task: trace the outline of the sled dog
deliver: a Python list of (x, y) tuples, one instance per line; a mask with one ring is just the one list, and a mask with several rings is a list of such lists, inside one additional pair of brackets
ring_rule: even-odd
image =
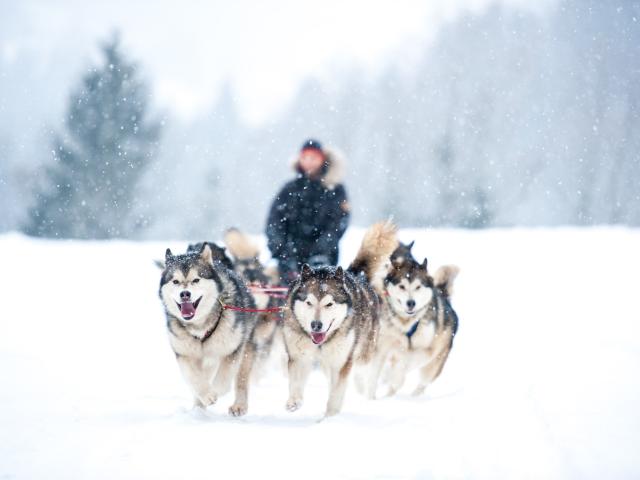
[(341, 409), (350, 372), (354, 366), (367, 364), (372, 358), (375, 351), (379, 327), (379, 298), (368, 281), (389, 257), (397, 246), (396, 227), (389, 222), (373, 225), (366, 233), (357, 256), (346, 272), (340, 267), (323, 267), (313, 268), (303, 264), (300, 275), (291, 286), (288, 295), (283, 329), (284, 343), (288, 355), (289, 393), (286, 409), (293, 412), (302, 406), (305, 384), (314, 362), (319, 361), (329, 378), (329, 393), (325, 417), (337, 414)]
[(449, 355), (458, 326), (458, 316), (450, 304), (453, 282), (459, 271), (458, 267), (452, 265), (440, 267), (432, 278), (427, 271), (427, 258), (421, 264), (405, 253), (392, 255), (391, 268), (384, 281), (383, 303), (381, 318), (381, 329), (374, 360), (372, 363), (367, 394), (370, 398), (375, 398), (378, 379), (386, 361), (390, 360), (389, 373), (389, 388), (388, 395), (394, 395), (402, 386), (408, 371), (415, 368), (420, 368), (420, 379), (413, 395), (421, 395), (426, 387), (439, 376)]
[(175, 255), (167, 248), (160, 284), (159, 294), (165, 309), (169, 340), (182, 374), (194, 393), (194, 405), (204, 408), (214, 403), (230, 389), (235, 378), (235, 400), (228, 412), (237, 417), (246, 413), (248, 406), (248, 382), (256, 352), (256, 344), (252, 336), (256, 322), (256, 314), (235, 309), (255, 309), (254, 301), (242, 280), (219, 259), (214, 259), (213, 252), (220, 252), (219, 247), (213, 247), (207, 243), (202, 243), (197, 251), (195, 245), (188, 253)]
[[(267, 272), (264, 265), (259, 260), (259, 249), (247, 235), (235, 228), (225, 231), (224, 242), (228, 250), (234, 258), (234, 269), (244, 280), (249, 287), (265, 287), (272, 284), (273, 280)], [(283, 305), (283, 300), (258, 290), (251, 292), (258, 310), (266, 310), (266, 312), (258, 312), (254, 338), (259, 349), (259, 357), (262, 364), (269, 356), (280, 325), (280, 313), (272, 311)]]

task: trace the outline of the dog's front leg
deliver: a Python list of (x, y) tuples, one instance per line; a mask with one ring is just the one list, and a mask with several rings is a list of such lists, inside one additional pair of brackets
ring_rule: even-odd
[(234, 416), (240, 416), (246, 414), (248, 407), (248, 389), (251, 372), (256, 356), (256, 346), (253, 341), (249, 341), (245, 347), (236, 379), (235, 388), (236, 397), (234, 403), (229, 409), (229, 413)]
[(210, 387), (214, 366), (206, 363), (200, 359), (179, 355), (177, 355), (178, 364), (183, 375), (194, 392), (194, 406), (204, 408), (214, 403), (218, 399), (212, 393)]
[(408, 354), (404, 355), (400, 355), (396, 360), (392, 367), (390, 374), (389, 383), (389, 388), (387, 392), (387, 396), (391, 396), (395, 395), (404, 383), (409, 363), (409, 355)]
[(221, 359), (218, 370), (213, 381), (212, 390), (213, 393), (217, 398), (227, 393), (231, 387), (231, 383), (238, 367), (238, 362), (242, 349), (238, 349), (237, 351)]
[(352, 367), (352, 358), (349, 358), (345, 364), (341, 368), (337, 369), (333, 367), (331, 368), (330, 379), (331, 384), (325, 417), (333, 416), (339, 413), (342, 407), (348, 381), (348, 377)]
[(376, 352), (372, 361), (369, 367), (366, 389), (365, 393), (366, 397), (373, 400), (376, 396), (377, 387), (383, 366), (387, 357), (388, 351), (381, 348)]
[(440, 374), (442, 370), (450, 352), (450, 345), (449, 345), (441, 351), (436, 354), (432, 360), (420, 369), (420, 379), (418, 385), (412, 394), (412, 395), (417, 396), (422, 395), (427, 386), (435, 380)]
[(289, 384), (289, 398), (286, 405), (286, 409), (291, 412), (298, 410), (302, 406), (304, 390), (312, 365), (310, 361), (304, 358), (294, 358), (290, 357), (288, 362)]

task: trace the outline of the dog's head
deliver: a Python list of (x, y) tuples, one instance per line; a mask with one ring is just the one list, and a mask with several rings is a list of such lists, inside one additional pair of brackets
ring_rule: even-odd
[(345, 286), (345, 273), (341, 267), (324, 267), (312, 268), (305, 264), (302, 268), (300, 275), (291, 287), (289, 298), (289, 307), (298, 323), (316, 345), (321, 345), (333, 334), (338, 330), (349, 314), (351, 303), (351, 298)]
[(264, 286), (269, 284), (270, 280), (265, 271), (265, 268), (256, 256), (251, 258), (241, 259), (236, 260), (235, 265), (235, 270), (247, 283), (255, 285)]
[(193, 244), (189, 244), (187, 248), (187, 254), (192, 253), (197, 253), (201, 252), (205, 244), (209, 245), (211, 249), (211, 255), (214, 262), (219, 262), (228, 269), (233, 270), (234, 266), (232, 261), (230, 257), (226, 254), (226, 248), (219, 246), (213, 242), (200, 242)]
[(408, 244), (406, 244), (399, 242), (396, 248), (375, 274), (371, 282), (375, 289), (380, 293), (384, 288), (385, 277), (394, 270), (400, 268), (406, 262), (415, 261), (411, 251), (414, 244), (414, 240)]
[(401, 267), (405, 262), (416, 261), (412, 254), (411, 250), (415, 242), (413, 241), (408, 244), (405, 244), (400, 242), (398, 246), (390, 256), (390, 262), (392, 267), (397, 268)]
[(412, 259), (407, 261), (406, 257), (401, 264), (394, 265), (384, 281), (385, 290), (392, 308), (397, 315), (404, 318), (412, 317), (427, 307), (433, 297), (433, 280), (429, 275), (427, 269), (427, 259), (425, 258), (422, 264)]
[(222, 287), (216, 268), (220, 268), (220, 264), (213, 259), (211, 246), (205, 242), (198, 253), (194, 251), (179, 255), (173, 255), (170, 249), (166, 249), (165, 267), (162, 273), (160, 285), (160, 296), (167, 312), (175, 317), (183, 323), (196, 324), (203, 322), (218, 300)]

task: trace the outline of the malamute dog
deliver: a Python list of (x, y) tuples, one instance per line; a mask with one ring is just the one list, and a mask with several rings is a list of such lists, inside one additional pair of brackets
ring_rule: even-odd
[(458, 326), (458, 318), (449, 301), (454, 280), (460, 270), (455, 266), (442, 266), (432, 278), (427, 271), (427, 258), (420, 264), (405, 253), (392, 256), (391, 269), (384, 281), (384, 301), (380, 336), (371, 372), (368, 395), (374, 399), (378, 378), (386, 360), (390, 359), (389, 384), (388, 396), (394, 394), (402, 387), (407, 372), (414, 368), (420, 368), (420, 381), (413, 395), (420, 395), (428, 385), (436, 379), (441, 372), (451, 349)]
[[(234, 259), (234, 269), (244, 280), (249, 287), (265, 287), (271, 285), (273, 280), (266, 271), (265, 267), (259, 260), (259, 249), (247, 235), (235, 228), (225, 231), (224, 242)], [(269, 355), (279, 327), (281, 313), (272, 311), (284, 305), (284, 300), (259, 290), (251, 290), (256, 305), (258, 310), (266, 310), (262, 312), (258, 312), (258, 316), (254, 336), (256, 344), (260, 347), (259, 356), (262, 361), (266, 360)]]
[(230, 270), (234, 270), (234, 264), (232, 260), (226, 253), (226, 248), (220, 246), (213, 242), (199, 242), (194, 244), (189, 244), (187, 248), (187, 254), (192, 253), (197, 253), (201, 252), (205, 244), (208, 244), (211, 249), (211, 255), (214, 262), (218, 262)]
[(234, 310), (238, 308), (251, 310), (256, 308), (254, 302), (243, 281), (219, 260), (214, 260), (211, 246), (204, 242), (198, 251), (193, 248), (187, 254), (175, 255), (167, 248), (160, 286), (159, 295), (164, 305), (170, 343), (182, 373), (193, 391), (195, 405), (203, 408), (216, 402), (218, 398), (229, 390), (235, 377), (235, 401), (228, 411), (236, 417), (245, 414), (248, 407), (248, 381), (257, 348), (252, 336), (256, 321), (256, 313)]
[(314, 269), (305, 264), (302, 268), (300, 276), (294, 282), (289, 290), (283, 330), (285, 345), (288, 356), (289, 384), (289, 397), (285, 407), (290, 411), (295, 411), (302, 406), (305, 383), (315, 361), (319, 361), (329, 377), (329, 395), (325, 416), (336, 415), (341, 409), (349, 375), (354, 364), (365, 364), (369, 362), (375, 351), (379, 327), (379, 298), (368, 281), (397, 247), (396, 228), (390, 222), (375, 224), (366, 233), (358, 255), (346, 272), (340, 267), (320, 267)]

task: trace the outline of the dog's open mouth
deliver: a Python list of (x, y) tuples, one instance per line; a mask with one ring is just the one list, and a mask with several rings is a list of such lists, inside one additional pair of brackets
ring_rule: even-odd
[(199, 304), (202, 297), (200, 297), (194, 302), (184, 302), (180, 303), (176, 302), (180, 310), (182, 318), (185, 320), (190, 320), (195, 316), (196, 310)]
[(324, 342), (326, 338), (326, 332), (314, 332), (310, 333), (311, 338), (314, 344), (318, 345)]
[(325, 332), (310, 332), (310, 335), (312, 340), (314, 344), (319, 345), (323, 343), (326, 339), (328, 332), (330, 331), (335, 319), (333, 320), (332, 320)]

